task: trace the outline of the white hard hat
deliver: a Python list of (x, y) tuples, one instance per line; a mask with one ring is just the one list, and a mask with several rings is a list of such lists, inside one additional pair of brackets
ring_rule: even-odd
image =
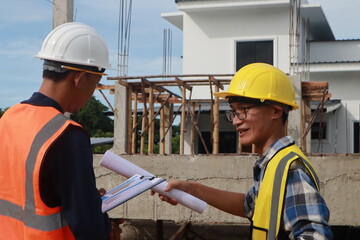
[(61, 25), (52, 30), (45, 39), (43, 43), (40, 52), (35, 56), (41, 59), (65, 63), (96, 67), (100, 70), (110, 67), (109, 60), (109, 53), (107, 45), (98, 32), (94, 29), (84, 24), (76, 22), (69, 22)]

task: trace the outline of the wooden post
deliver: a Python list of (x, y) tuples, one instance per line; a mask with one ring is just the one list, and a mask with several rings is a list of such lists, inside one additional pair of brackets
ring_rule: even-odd
[(238, 139), (237, 137), (238, 141), (238, 150), (237, 148), (238, 153), (242, 153), (242, 146), (240, 136), (237, 132)]
[[(143, 133), (144, 130), (147, 124), (147, 113), (146, 98), (146, 94), (144, 88), (145, 87), (142, 87), (143, 105), (143, 111), (142, 124), (141, 133)], [(145, 134), (143, 134), (141, 135), (140, 142), (140, 154), (144, 154), (145, 144)]]
[(165, 154), (171, 154), (172, 152), (172, 127), (173, 109), (173, 104), (171, 104), (168, 102), (167, 101), (164, 107), (164, 116), (165, 120), (164, 124), (165, 130), (164, 134), (165, 140), (165, 146), (164, 144), (165, 150)]
[(165, 138), (164, 138), (165, 134), (165, 110), (163, 107), (160, 111), (160, 139), (164, 139), (162, 142), (161, 140), (160, 143), (160, 154), (163, 155), (165, 154), (165, 141), (166, 141)]
[(182, 155), (184, 154), (184, 150), (185, 132), (185, 128), (186, 112), (185, 108), (186, 104), (186, 88), (184, 87), (182, 87), (182, 105), (181, 114), (180, 131), (180, 154)]
[(138, 118), (137, 111), (137, 106), (138, 102), (137, 97), (138, 99), (138, 94), (136, 91), (135, 93), (133, 109), (133, 121), (132, 128), (136, 130), (132, 131), (131, 144), (131, 152), (132, 154), (136, 153), (137, 133), (137, 129), (136, 131)]
[[(195, 130), (195, 124), (191, 124), (191, 130), (190, 134), (191, 144), (191, 148), (190, 150), (191, 154), (195, 154), (195, 150), (194, 148), (195, 142), (195, 136), (196, 136), (195, 132), (196, 128)], [(192, 119), (194, 115), (195, 117), (195, 102), (192, 102), (191, 117)]]
[[(216, 97), (216, 95), (214, 99), (213, 112), (213, 122), (214, 126), (213, 133), (213, 146), (212, 153), (214, 154), (218, 154), (219, 152), (219, 97)], [(219, 92), (219, 88), (216, 84), (215, 89), (216, 90), (214, 91)]]
[(127, 106), (127, 118), (128, 116), (127, 125), (127, 136), (128, 142), (127, 140), (128, 145), (127, 148), (127, 152), (130, 153), (132, 152), (132, 138), (131, 140), (132, 134), (132, 128), (133, 122), (132, 124), (133, 119), (132, 112), (132, 89), (131, 85), (128, 89), (128, 93), (127, 98), (128, 101)]
[(149, 99), (149, 107), (148, 122), (149, 126), (148, 131), (148, 154), (153, 154), (154, 142), (154, 124), (153, 120), (154, 112), (154, 90), (152, 86), (150, 86)]

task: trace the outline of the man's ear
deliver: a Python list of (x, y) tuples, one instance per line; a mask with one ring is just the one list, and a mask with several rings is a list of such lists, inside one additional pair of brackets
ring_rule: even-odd
[(284, 112), (283, 108), (277, 105), (273, 105), (273, 117), (274, 119), (281, 118), (283, 117), (281, 116), (285, 113)]
[(82, 82), (85, 78), (86, 73), (85, 72), (75, 71), (74, 72), (73, 79), (75, 87), (78, 88), (80, 87)]

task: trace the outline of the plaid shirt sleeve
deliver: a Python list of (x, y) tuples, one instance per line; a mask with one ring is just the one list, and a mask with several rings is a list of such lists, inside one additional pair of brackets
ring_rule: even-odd
[(313, 182), (305, 172), (299, 168), (289, 171), (287, 183), (282, 228), (289, 233), (289, 239), (310, 240), (314, 239), (319, 240), (329, 240), (333, 239), (332, 233), (328, 222), (330, 214), (325, 201), (317, 190)]

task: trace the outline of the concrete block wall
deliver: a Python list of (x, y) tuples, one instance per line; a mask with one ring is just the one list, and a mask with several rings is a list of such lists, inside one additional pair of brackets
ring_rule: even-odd
[[(169, 156), (151, 155), (121, 155), (123, 157), (156, 175), (171, 180), (183, 180), (196, 181), (206, 185), (231, 191), (246, 192), (252, 186), (252, 167), (258, 156), (220, 155), (173, 155)], [(330, 225), (353, 226), (360, 226), (360, 180), (360, 155), (348, 156), (313, 156), (309, 157), (318, 173), (321, 184), (321, 191), (331, 211)], [(209, 206), (202, 215), (180, 205), (174, 206), (159, 200), (157, 196), (150, 196), (150, 192), (146, 192), (109, 212), (110, 217), (117, 218), (156, 220), (189, 221), (203, 223), (249, 223), (247, 219), (242, 218), (228, 214)], [(94, 169), (98, 188), (103, 187), (108, 190), (126, 179), (121, 176), (98, 165), (103, 155), (94, 155)]]

